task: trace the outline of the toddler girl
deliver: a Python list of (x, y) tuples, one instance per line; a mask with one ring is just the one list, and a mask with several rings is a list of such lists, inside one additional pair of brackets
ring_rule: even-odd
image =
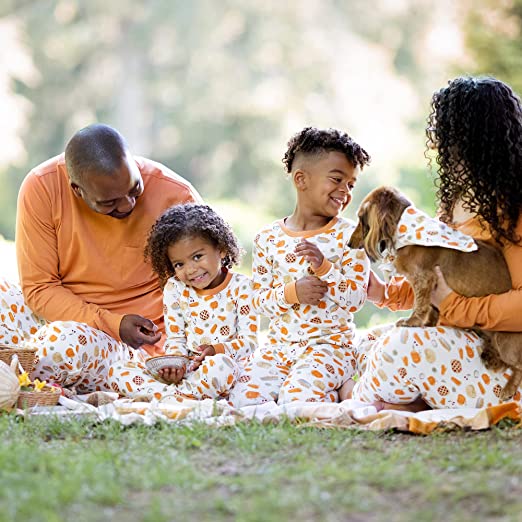
[(227, 223), (210, 206), (197, 204), (171, 206), (155, 223), (149, 235), (145, 253), (164, 288), (164, 308), (166, 339), (165, 354), (185, 356), (192, 359), (185, 368), (178, 369), (171, 367), (159, 371), (159, 381), (146, 370), (143, 360), (117, 363), (109, 370), (109, 381), (112, 388), (122, 395), (133, 397), (163, 398), (172, 395), (194, 399), (226, 397), (237, 378), (240, 365), (257, 347), (257, 318), (252, 305), (251, 279), (244, 275), (231, 272), (230, 268), (239, 261), (240, 251), (236, 237)]

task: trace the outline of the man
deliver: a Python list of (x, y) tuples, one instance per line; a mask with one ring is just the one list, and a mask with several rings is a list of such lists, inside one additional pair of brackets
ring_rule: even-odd
[(163, 333), (162, 292), (149, 264), (144, 261), (143, 250), (149, 229), (162, 212), (173, 205), (202, 199), (190, 184), (162, 165), (146, 159), (132, 156), (123, 137), (109, 126), (96, 124), (76, 132), (67, 145), (64, 154), (51, 159), (32, 170), (25, 179), (20, 189), (17, 208), (16, 251), (23, 296), (10, 284), (1, 285), (2, 308), (9, 308), (0, 324), (0, 341), (18, 345), (22, 338), (37, 346), (39, 358), (33, 376), (68, 386), (75, 386), (80, 392), (104, 388), (110, 365), (117, 360), (134, 358), (161, 352), (161, 338)]

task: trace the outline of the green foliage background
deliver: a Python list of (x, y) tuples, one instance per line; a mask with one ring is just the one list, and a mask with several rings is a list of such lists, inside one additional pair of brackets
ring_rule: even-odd
[[(256, 230), (263, 224), (292, 211), (294, 200), (292, 188), (284, 174), (281, 162), (289, 135), (306, 125), (343, 127), (358, 138), (363, 123), (379, 133), (392, 136), (396, 129), (384, 128), (378, 108), (357, 122), (352, 114), (360, 100), (346, 97), (346, 91), (363, 77), (379, 83), (390, 77), (407, 85), (416, 101), (415, 108), (404, 120), (411, 140), (389, 166), (381, 157), (361, 178), (348, 216), (353, 216), (359, 201), (370, 188), (383, 183), (396, 184), (428, 212), (435, 211), (435, 189), (424, 155), (424, 125), (431, 93), (449, 78), (460, 73), (491, 73), (512, 84), (519, 91), (522, 87), (522, 41), (520, 37), (522, 1), (465, 1), (405, 0), (401, 2), (325, 0), (251, 2), (244, 0), (116, 0), (4, 0), (0, 5), (0, 23), (13, 24), (33, 69), (31, 75), (6, 74), (10, 93), (25, 104), (28, 114), (19, 134), (24, 151), (20, 158), (0, 165), (0, 235), (13, 240), (17, 192), (22, 179), (33, 166), (62, 151), (66, 142), (78, 128), (99, 120), (120, 129), (134, 152), (162, 162), (191, 181), (206, 199), (216, 205), (235, 228), (247, 252), (243, 269), (248, 272), (250, 243)], [(425, 53), (421, 45), (427, 33), (448, 13), (457, 21), (465, 42), (465, 55), (459, 63), (441, 62)], [(380, 56), (388, 71), (367, 71), (356, 58), (361, 51)], [(359, 314), (362, 325), (385, 318), (372, 306)]]

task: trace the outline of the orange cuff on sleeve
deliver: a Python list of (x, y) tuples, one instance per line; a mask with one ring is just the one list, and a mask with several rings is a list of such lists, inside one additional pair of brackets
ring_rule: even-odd
[(319, 278), (320, 277), (324, 275), (329, 272), (332, 266), (332, 263), (325, 257), (324, 256), (322, 264), (317, 268), (319, 269), (314, 270), (315, 276), (316, 274)]
[(124, 315), (122, 315), (106, 311), (103, 311), (100, 315), (100, 324), (97, 325), (99, 329), (100, 329), (118, 341), (122, 341), (119, 333), (120, 329), (120, 325)]
[(220, 353), (223, 354), (225, 353), (225, 345), (222, 343), (218, 343), (212, 345), (214, 349), (216, 354)]
[(297, 295), (296, 288), (296, 284), (297, 283), (293, 282), (285, 285), (284, 292), (284, 296), (287, 303), (292, 304), (299, 304), (299, 301)]

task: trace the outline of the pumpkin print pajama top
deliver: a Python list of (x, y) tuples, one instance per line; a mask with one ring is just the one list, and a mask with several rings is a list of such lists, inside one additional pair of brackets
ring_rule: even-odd
[(114, 365), (109, 372), (109, 381), (113, 389), (123, 395), (132, 397), (143, 396), (160, 399), (170, 396), (194, 399), (215, 398), (226, 397), (237, 379), (242, 364), (257, 347), (258, 321), (252, 302), (252, 280), (243, 274), (228, 272), (222, 284), (215, 288), (207, 290), (199, 290), (185, 285), (174, 278), (169, 279), (164, 289), (164, 316), (167, 339), (165, 345), (165, 354), (188, 356), (199, 355), (201, 345), (213, 345), (217, 355), (206, 357), (199, 368), (188, 372), (179, 384), (166, 384), (154, 378), (146, 369), (143, 361), (123, 361)]
[[(298, 232), (289, 230), (281, 219), (259, 232), (254, 241), (253, 263), (254, 305), (257, 311), (270, 319), (267, 343), (248, 362), (230, 396), (231, 405), (240, 407), (274, 400), (281, 404), (295, 400), (308, 401), (335, 401), (337, 397), (336, 389), (355, 372), (355, 363), (352, 342), (354, 332), (353, 313), (359, 309), (365, 301), (369, 274), (369, 261), (362, 250), (352, 250), (347, 246), (355, 226), (352, 222), (338, 216), (319, 230)], [(296, 280), (312, 274), (328, 283), (328, 291), (318, 305), (300, 304), (297, 297)], [(309, 262), (294, 253), (295, 246), (304, 238), (318, 246), (324, 256), (324, 262), (315, 272)]]

